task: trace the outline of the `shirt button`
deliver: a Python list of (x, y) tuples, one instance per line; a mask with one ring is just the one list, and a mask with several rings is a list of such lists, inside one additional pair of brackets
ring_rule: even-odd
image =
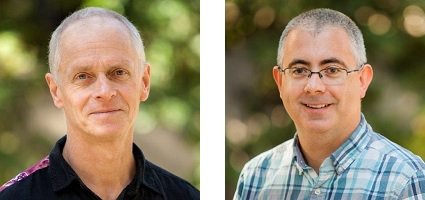
[(321, 192), (320, 188), (316, 188), (318, 189), (315, 189), (314, 193), (317, 195), (320, 195), (321, 193)]

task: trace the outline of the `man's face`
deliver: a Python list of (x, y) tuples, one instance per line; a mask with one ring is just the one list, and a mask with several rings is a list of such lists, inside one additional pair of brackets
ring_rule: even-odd
[(149, 92), (149, 85), (150, 69), (148, 64), (142, 72), (137, 53), (131, 44), (130, 35), (123, 25), (115, 20), (94, 17), (71, 24), (65, 31), (61, 37), (60, 62), (56, 79), (49, 73), (45, 75), (55, 104), (58, 108), (63, 108), (67, 122), (68, 133), (88, 134), (92, 136), (109, 137), (119, 137), (124, 133), (132, 133), (140, 102), (147, 99)]
[[(288, 113), (295, 123), (297, 130), (302, 132), (321, 133), (332, 130), (339, 131), (350, 129), (354, 129), (358, 124), (360, 117), (360, 112), (361, 100), (365, 95), (368, 86), (372, 78), (372, 70), (370, 65), (365, 65), (361, 71), (348, 74), (346, 79), (342, 84), (334, 85), (327, 85), (319, 78), (318, 74), (314, 74), (304, 83), (291, 79), (285, 74), (281, 72), (275, 67), (273, 74), (280, 93), (280, 96)], [(291, 31), (285, 41), (284, 58), (281, 64), (282, 68), (303, 66), (313, 71), (318, 71), (322, 69), (335, 64), (348, 70), (353, 70), (359, 68), (351, 46), (349, 37), (345, 31), (341, 28), (333, 27), (325, 27), (321, 32), (315, 33), (299, 28)]]

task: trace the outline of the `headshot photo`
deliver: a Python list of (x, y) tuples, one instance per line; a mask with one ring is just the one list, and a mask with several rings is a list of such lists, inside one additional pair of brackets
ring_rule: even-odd
[(0, 3), (0, 137), (0, 199), (200, 199), (200, 109), (200, 62), (199, 1), (189, 3), (181, 0), (145, 2), (135, 1), (63, 1), (55, 3), (25, 1), (21, 2), (7, 1)]
[(421, 1), (357, 1), (345, 2), (331, 1), (323, 2), (279, 1), (268, 2), (260, 1), (248, 2), (227, 0), (225, 4), (226, 41), (225, 45), (226, 63), (226, 121), (225, 135), (226, 159), (225, 199), (425, 199), (425, 191), (425, 92), (422, 88), (425, 71), (425, 58), (422, 54), (425, 49), (425, 7)]

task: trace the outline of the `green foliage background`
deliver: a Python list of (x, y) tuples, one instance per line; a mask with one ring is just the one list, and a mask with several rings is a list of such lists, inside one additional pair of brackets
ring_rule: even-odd
[(234, 193), (239, 173), (246, 161), (292, 137), (295, 131), (293, 123), (287, 115), (282, 105), (279, 95), (272, 77), (272, 68), (276, 63), (277, 48), (280, 35), (289, 20), (304, 11), (320, 7), (326, 7), (341, 11), (351, 17), (363, 32), (367, 51), (368, 61), (374, 68), (374, 79), (363, 102), (363, 112), (375, 131), (380, 133), (425, 159), (425, 80), (425, 13), (425, 1), (413, 0), (356, 0), (348, 1), (326, 0), (317, 1), (295, 0), (226, 0), (226, 45), (226, 152), (226, 199), (231, 199)]
[[(194, 172), (188, 177), (184, 177), (199, 188), (199, 50), (199, 1), (171, 0), (140, 1), (134, 0), (36, 0), (1, 0), (0, 5), (0, 184), (5, 182), (49, 153), (56, 139), (52, 139), (41, 130), (36, 130), (32, 128), (28, 109), (36, 98), (43, 96), (51, 101), (43, 75), (48, 71), (47, 58), (47, 51), (48, 41), (51, 34), (64, 18), (77, 9), (89, 6), (98, 6), (112, 9), (124, 15), (137, 26), (144, 40), (147, 61), (151, 63), (152, 83), (150, 96), (147, 102), (143, 104), (141, 110), (141, 123), (136, 124), (141, 130), (152, 131), (159, 127), (175, 134), (187, 143), (191, 152), (195, 152), (195, 166), (189, 171)], [(168, 148), (163, 146), (157, 148)]]

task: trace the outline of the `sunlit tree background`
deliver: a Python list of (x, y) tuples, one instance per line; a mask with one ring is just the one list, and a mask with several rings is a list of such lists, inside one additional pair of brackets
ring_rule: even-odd
[(373, 129), (425, 159), (425, 13), (425, 1), (413, 0), (359, 0), (347, 1), (327, 0), (317, 1), (295, 0), (226, 0), (225, 6), (226, 42), (226, 141), (226, 199), (231, 199), (234, 193), (239, 173), (244, 164), (251, 158), (293, 137), (295, 131), (293, 123), (284, 110), (272, 76), (272, 68), (276, 63), (276, 59), (278, 43), (281, 33), (290, 19), (304, 11), (320, 7), (326, 7), (338, 10), (346, 14), (354, 20), (363, 32), (367, 51), (368, 61), (374, 68), (374, 79), (363, 102), (363, 112)]
[(112, 9), (128, 17), (138, 28), (144, 40), (147, 59), (151, 64), (151, 77), (152, 85), (149, 99), (140, 106), (140, 111), (136, 126), (135, 141), (142, 149), (148, 159), (186, 179), (199, 188), (199, 55), (200, 51), (199, 40), (199, 1), (171, 0), (142, 1), (136, 0), (37, 0), (1, 0), (0, 5), (0, 184), (2, 184), (49, 153), (54, 144), (66, 132), (63, 113), (54, 107), (43, 75), (48, 71), (47, 58), (47, 48), (50, 35), (63, 19), (75, 10), (89, 6), (98, 6)]

